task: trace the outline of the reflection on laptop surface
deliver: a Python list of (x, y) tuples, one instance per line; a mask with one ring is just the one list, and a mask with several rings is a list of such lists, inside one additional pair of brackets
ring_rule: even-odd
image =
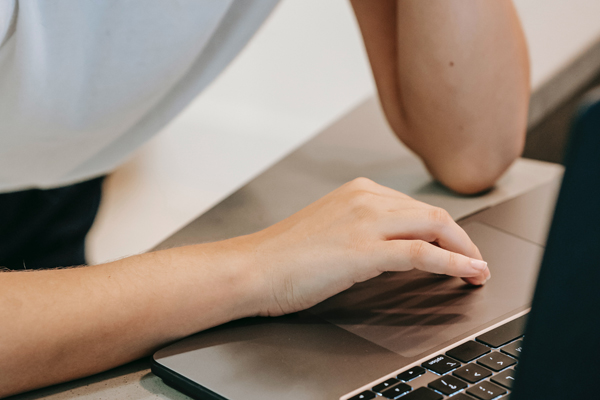
[(379, 397), (409, 400), (441, 400), (449, 397), (455, 400), (512, 398), (511, 400), (600, 398), (600, 391), (597, 385), (600, 354), (598, 343), (600, 336), (600, 255), (599, 251), (600, 241), (600, 101), (589, 100), (582, 108), (575, 125), (566, 170), (538, 280), (531, 312), (512, 320), (484, 333), (478, 334), (451, 349), (434, 355), (430, 359), (366, 388), (358, 394), (348, 397), (352, 399), (369, 399)]
[(583, 108), (574, 126), (567, 167), (535, 292), (531, 314), (528, 308), (543, 248), (536, 238), (542, 235), (512, 229), (509, 219), (514, 217), (515, 211), (524, 212), (528, 223), (540, 225), (545, 216), (540, 209), (553, 203), (551, 186), (542, 188), (468, 218), (461, 223), (494, 269), (494, 278), (483, 288), (468, 287), (457, 280), (413, 271), (407, 274), (388, 274), (358, 285), (308, 311), (281, 318), (237, 321), (193, 336), (155, 353), (152, 370), (167, 383), (196, 398), (211, 399), (345, 399), (399, 398), (407, 400), (451, 399), (455, 400), (500, 399), (511, 396), (511, 400), (600, 398), (600, 390), (597, 386), (600, 326), (600, 254), (597, 249), (600, 244), (600, 102), (591, 102)]

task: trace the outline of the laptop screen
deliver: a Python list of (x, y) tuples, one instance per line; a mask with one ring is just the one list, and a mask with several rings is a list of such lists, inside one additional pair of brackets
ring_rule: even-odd
[(548, 239), (525, 335), (522, 359), (517, 370), (515, 385), (511, 400), (560, 399), (585, 399), (600, 398), (600, 96), (596, 96), (596, 101), (588, 101), (581, 109), (574, 123), (565, 174)]

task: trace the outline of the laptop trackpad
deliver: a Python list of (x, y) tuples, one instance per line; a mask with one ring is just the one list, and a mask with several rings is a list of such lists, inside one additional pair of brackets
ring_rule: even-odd
[(314, 307), (311, 311), (328, 321), (346, 330), (405, 357), (417, 356), (471, 331), (486, 323), (529, 304), (531, 300), (543, 251), (542, 247), (478, 222), (472, 222), (463, 226), (488, 263), (493, 277), (484, 287), (473, 287), (458, 279), (415, 271), (400, 273), (386, 273), (379, 277), (356, 285), (350, 289)]

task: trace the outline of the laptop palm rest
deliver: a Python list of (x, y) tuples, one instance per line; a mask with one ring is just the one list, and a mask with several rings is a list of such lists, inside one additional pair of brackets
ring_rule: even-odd
[(414, 358), (481, 326), (482, 321), (491, 321), (529, 304), (537, 276), (537, 268), (530, 267), (540, 264), (543, 248), (479, 222), (470, 222), (463, 227), (480, 249), (484, 258), (488, 261), (493, 278), (484, 287), (472, 287), (459, 279), (416, 271), (405, 273), (387, 273), (375, 279), (359, 284), (319, 305), (313, 309), (323, 319), (405, 357)]
[(361, 283), (305, 312), (281, 318), (258, 318), (239, 321), (203, 332), (169, 346), (154, 355), (153, 371), (175, 387), (184, 382), (188, 393), (209, 398), (246, 399), (328, 399), (335, 398), (425, 356), (527, 307), (530, 302), (543, 250), (542, 246), (512, 235), (479, 221), (468, 221), (463, 227), (478, 246), (490, 266), (493, 278), (483, 287), (473, 287), (465, 284), (459, 279), (413, 271), (400, 273), (386, 273), (375, 279)]

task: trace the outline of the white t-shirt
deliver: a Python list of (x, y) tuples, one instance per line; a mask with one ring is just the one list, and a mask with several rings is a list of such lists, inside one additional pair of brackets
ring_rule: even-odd
[(244, 46), (276, 5), (278, 0), (0, 0), (0, 191), (11, 191), (35, 187), (51, 187), (65, 185), (109, 172), (124, 161), (133, 151), (170, 121), (202, 90), (217, 76)]

